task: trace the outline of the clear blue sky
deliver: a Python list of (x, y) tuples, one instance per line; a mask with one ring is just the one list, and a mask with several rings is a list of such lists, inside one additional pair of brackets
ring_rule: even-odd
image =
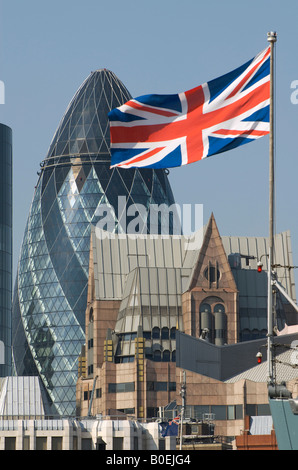
[[(277, 202), (276, 231), (291, 230), (294, 264), (298, 265), (297, 177), (298, 169), (297, 142), (298, 105), (291, 104), (291, 83), (298, 78), (298, 44), (297, 33), (298, 1), (292, 0), (286, 2), (259, 0), (244, 2), (233, 0), (204, 2), (200, 0), (112, 0), (50, 0), (1, 0), (0, 7), (0, 80), (4, 81), (6, 89), (5, 104), (0, 106), (0, 121), (12, 127), (14, 142), (14, 269), (18, 258), (23, 234), (40, 163), (45, 157), (53, 135), (69, 102), (80, 85), (93, 69), (106, 68), (113, 70), (133, 96), (148, 93), (174, 93), (184, 91), (223, 74), (244, 63), (267, 46), (267, 31), (274, 30), (278, 33), (276, 52), (276, 196)], [(213, 210), (221, 235), (268, 236), (268, 136), (257, 141), (229, 152), (186, 167), (170, 170), (170, 180), (177, 203), (204, 204), (204, 223)]]

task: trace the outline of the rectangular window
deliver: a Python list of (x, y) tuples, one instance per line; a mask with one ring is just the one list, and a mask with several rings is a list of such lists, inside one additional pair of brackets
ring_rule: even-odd
[(122, 393), (131, 392), (135, 390), (135, 383), (133, 382), (129, 382), (127, 383), (112, 383), (108, 384), (108, 393)]
[(30, 450), (30, 436), (24, 436), (23, 439), (23, 450)]
[(159, 415), (159, 409), (157, 408), (152, 407), (148, 407), (147, 410), (147, 418), (149, 418), (158, 417)]
[(155, 391), (167, 391), (167, 382), (155, 382)]
[(36, 437), (36, 450), (47, 450), (47, 437)]
[(257, 414), (257, 408), (255, 404), (247, 404), (246, 407), (246, 415), (251, 416), (256, 416)]
[(176, 382), (169, 382), (169, 391), (176, 391)]
[(108, 393), (116, 393), (116, 385), (118, 384), (113, 383), (109, 383), (108, 386)]
[(160, 450), (164, 451), (165, 449), (165, 440), (163, 439), (159, 439), (159, 450)]
[(113, 450), (123, 450), (123, 437), (113, 437)]
[(81, 442), (82, 450), (92, 450), (92, 439), (90, 438), (83, 438)]
[(236, 414), (235, 418), (236, 420), (243, 419), (243, 406), (241, 405), (235, 405), (235, 416)]
[(205, 419), (204, 417), (205, 415), (210, 413), (210, 410), (209, 405), (195, 405), (194, 408), (194, 418), (199, 419)]
[(213, 405), (215, 406), (211, 406), (211, 413), (214, 413), (215, 417), (215, 420), (226, 420), (227, 418), (227, 409), (225, 405)]
[(119, 410), (119, 412), (131, 415), (135, 414), (135, 408), (125, 408), (121, 409), (117, 409), (118, 412)]
[(148, 381), (147, 384), (147, 391), (154, 391), (154, 382), (152, 381)]
[(160, 382), (148, 381), (147, 384), (147, 391), (152, 391), (156, 392), (161, 391), (176, 391), (176, 382)]
[(269, 416), (271, 415), (270, 408), (269, 404), (260, 404), (256, 406), (257, 408), (257, 415), (260, 416)]
[(52, 450), (62, 450), (62, 437), (54, 437), (53, 435), (52, 440)]
[(230, 420), (235, 420), (235, 406), (233, 405), (228, 405), (227, 408), (227, 419)]
[(5, 437), (5, 450), (16, 450), (16, 437)]

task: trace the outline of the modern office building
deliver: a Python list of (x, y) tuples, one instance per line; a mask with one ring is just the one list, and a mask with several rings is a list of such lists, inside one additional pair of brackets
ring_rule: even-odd
[(111, 225), (106, 226), (117, 232), (125, 231), (126, 227), (122, 221), (117, 197), (125, 198), (126, 206), (141, 204), (147, 208), (152, 204), (166, 203), (170, 205), (174, 202), (166, 171), (162, 170), (132, 170), (110, 169), (108, 112), (131, 98), (130, 94), (118, 78), (110, 71), (103, 69), (91, 73), (78, 90), (65, 112), (54, 136), (47, 155), (40, 165), (39, 176), (35, 189), (23, 240), (15, 285), (13, 309), (13, 359), (18, 376), (35, 375), (40, 377), (53, 405), (52, 413), (69, 416), (75, 414), (75, 386), (77, 378), (78, 358), (85, 340), (85, 315), (87, 296), (90, 238), (90, 226), (103, 219), (102, 207), (114, 209)]
[[(184, 369), (187, 370), (186, 418), (202, 419), (202, 413), (213, 414), (217, 428), (223, 436), (235, 436), (244, 425), (245, 412), (249, 409), (266, 408), (266, 374), (246, 373), (257, 365), (256, 355), (260, 347), (266, 344), (267, 324), (267, 265), (268, 239), (260, 237), (221, 237), (213, 213), (204, 229), (202, 243), (197, 244), (184, 235), (164, 237), (117, 235), (113, 238), (104, 238), (94, 226), (91, 232), (88, 296), (86, 314), (86, 346), (81, 356), (77, 389), (77, 414), (82, 416), (99, 414), (106, 415), (124, 414), (140, 419), (158, 418), (162, 408), (179, 413), (181, 405), (180, 394)], [(289, 231), (276, 235), (276, 261), (278, 278), (290, 296), (295, 299), (291, 246)], [(275, 326), (277, 332), (284, 332), (287, 325), (297, 325), (297, 315), (284, 297), (276, 294)], [(261, 257), (264, 262), (264, 272), (258, 273), (257, 264)], [(287, 369), (286, 379), (298, 377), (298, 373), (289, 374)], [(246, 380), (255, 382), (246, 386)]]
[(11, 325), (12, 303), (12, 204), (12, 129), (3, 124), (0, 124), (0, 177), (1, 187), (0, 192), (1, 196), (0, 203), (0, 377), (4, 377), (11, 374)]

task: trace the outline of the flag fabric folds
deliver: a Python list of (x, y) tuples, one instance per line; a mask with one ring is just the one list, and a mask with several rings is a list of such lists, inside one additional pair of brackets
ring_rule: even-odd
[(270, 46), (251, 60), (229, 73), (183, 93), (167, 95), (146, 95), (130, 100), (118, 108), (112, 110), (108, 115), (110, 123), (110, 133), (111, 167), (131, 168), (135, 167), (158, 168), (170, 168), (192, 163), (213, 155), (221, 153), (257, 139), (269, 133), (270, 79)]
[(164, 423), (164, 426), (162, 427), (162, 431), (161, 433), (162, 437), (171, 436), (178, 436), (180, 419), (180, 416), (178, 416), (176, 417), (167, 423)]

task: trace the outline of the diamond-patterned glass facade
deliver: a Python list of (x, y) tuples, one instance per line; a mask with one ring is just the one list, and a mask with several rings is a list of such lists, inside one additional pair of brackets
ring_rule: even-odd
[[(75, 389), (78, 367), (78, 357), (85, 340), (85, 314), (87, 298), (90, 234), (90, 227), (99, 221), (98, 209), (103, 203), (117, 208), (119, 196), (126, 196), (127, 205), (142, 204), (149, 208), (149, 204), (175, 203), (165, 170), (110, 169), (108, 111), (130, 99), (130, 94), (116, 76), (108, 70), (101, 70), (91, 73), (76, 93), (60, 123), (50, 146), (47, 157), (41, 164), (41, 172), (36, 186), (24, 235), (15, 287), (13, 306), (13, 360), (18, 375), (39, 375), (53, 404), (53, 413), (70, 416), (75, 414)], [(115, 231), (119, 222), (115, 217)]]

